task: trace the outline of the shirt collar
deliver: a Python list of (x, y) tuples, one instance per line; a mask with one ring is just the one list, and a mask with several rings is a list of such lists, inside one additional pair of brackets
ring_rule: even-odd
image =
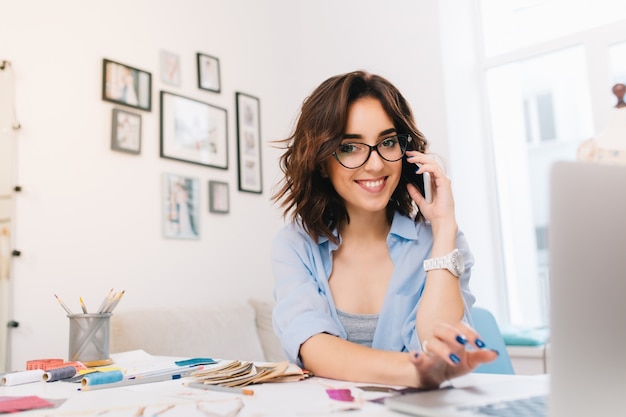
[[(414, 220), (396, 211), (392, 220), (392, 223), (389, 235), (394, 235), (407, 240), (417, 240), (418, 238), (417, 228)], [(339, 236), (336, 227), (333, 231), (334, 235), (338, 236), (339, 240), (339, 244), (337, 245), (332, 242), (325, 236), (318, 236), (318, 245), (321, 245), (328, 241), (330, 251), (335, 250), (341, 245), (341, 236)]]
[(409, 217), (402, 214), (396, 211), (393, 218), (391, 228), (389, 234), (397, 236), (407, 240), (418, 240), (418, 234), (416, 224), (414, 220)]

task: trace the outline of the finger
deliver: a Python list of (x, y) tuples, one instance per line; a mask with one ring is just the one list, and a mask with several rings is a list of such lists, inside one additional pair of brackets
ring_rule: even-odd
[(418, 208), (421, 204), (426, 202), (424, 198), (417, 187), (410, 183), (408, 183), (406, 187), (408, 192), (410, 196), (415, 202), (418, 206)]
[(432, 179), (441, 178), (441, 177), (446, 178), (445, 174), (436, 164), (419, 162), (415, 161), (407, 160), (413, 164), (412, 168), (416, 174), (421, 174), (428, 173)]
[(468, 339), (467, 335), (468, 331), (472, 332), (474, 331), (470, 328), (461, 324), (453, 325), (446, 323), (441, 323), (434, 327), (433, 335), (443, 341), (446, 341), (452, 350), (456, 350), (460, 347), (464, 346), (468, 343)]
[(433, 371), (433, 367), (437, 364), (444, 364), (444, 362), (439, 358), (431, 354), (426, 353), (422, 351), (423, 352), (410, 352), (409, 355), (410, 362), (416, 367), (421, 374), (427, 374)]
[(410, 352), (409, 355), (410, 361), (414, 364), (418, 364), (423, 362), (426, 355), (422, 350), (422, 352), (412, 351), (414, 352)]
[(456, 353), (448, 346), (447, 342), (441, 340), (436, 337), (432, 337), (422, 343), (422, 350), (426, 355), (435, 356), (441, 359), (447, 363), (452, 366), (458, 366), (461, 362), (461, 357)]
[(418, 378), (419, 383), (418, 386), (425, 389), (435, 389), (439, 387), (442, 382), (446, 379), (446, 371), (447, 365), (439, 359), (423, 353), (411, 352), (409, 354), (410, 361), (415, 367), (419, 375)]
[(434, 154), (427, 154), (421, 153), (417, 151), (407, 151), (406, 155), (407, 157), (407, 161), (416, 165), (416, 168), (420, 174), (426, 171), (434, 173), (445, 176), (446, 175), (445, 170), (443, 166), (439, 157), (434, 156)]
[(426, 152), (422, 152), (415, 150), (406, 150), (406, 157), (412, 159), (412, 162), (427, 163), (434, 163), (438, 165), (443, 167), (441, 158), (435, 154)]
[(486, 344), (478, 332), (472, 328), (468, 326), (466, 326), (468, 345), (479, 349), (488, 349), (487, 345)]
[(499, 353), (497, 350), (487, 349), (480, 349), (482, 350), (468, 351), (465, 356), (466, 365), (473, 369), (477, 367), (481, 364), (491, 362), (499, 357)]
[(427, 158), (426, 158), (425, 154), (418, 151), (407, 150), (406, 153), (406, 157), (409, 162), (414, 163), (419, 163), (426, 162)]
[(462, 322), (460, 322), (453, 325), (452, 324), (442, 323), (438, 325), (435, 329), (436, 332), (438, 328), (441, 332), (441, 328), (446, 326), (451, 329), (453, 329), (460, 335), (464, 336), (467, 342), (466, 347), (470, 346), (475, 347), (479, 349), (483, 349), (487, 348), (486, 344), (482, 339), (479, 333), (474, 329), (468, 325)]

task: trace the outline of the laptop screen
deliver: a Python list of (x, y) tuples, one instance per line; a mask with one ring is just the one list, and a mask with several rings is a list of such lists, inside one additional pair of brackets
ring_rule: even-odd
[(551, 173), (549, 242), (550, 250), (550, 304), (551, 339), (548, 366), (550, 377), (549, 417), (582, 416), (609, 416), (626, 415), (624, 403), (626, 392), (626, 166), (612, 166), (578, 162), (559, 162), (554, 165)]

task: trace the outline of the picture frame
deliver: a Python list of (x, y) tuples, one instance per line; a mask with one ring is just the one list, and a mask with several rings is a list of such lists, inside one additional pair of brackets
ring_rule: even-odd
[(229, 213), (229, 184), (225, 182), (209, 180), (208, 184), (209, 188), (209, 211), (212, 213), (220, 213), (224, 214)]
[(198, 89), (220, 93), (221, 87), (220, 63), (218, 58), (202, 53), (197, 53), (197, 63), (198, 85)]
[(102, 100), (146, 111), (151, 111), (151, 106), (152, 98), (151, 94), (152, 88), (152, 77), (151, 73), (131, 66), (110, 60), (105, 58), (103, 61)]
[(238, 189), (241, 191), (262, 194), (263, 190), (262, 181), (262, 170), (260, 112), (260, 102), (259, 98), (240, 92), (236, 92), (236, 115), (237, 137), (238, 167)]
[(160, 71), (161, 81), (165, 84), (177, 87), (181, 87), (181, 68), (180, 59), (179, 55), (169, 51), (161, 50), (160, 53)]
[(221, 169), (228, 170), (228, 133), (227, 110), (201, 101), (161, 90), (160, 97), (160, 157)]
[(200, 239), (200, 179), (171, 173), (164, 173), (162, 180), (163, 191), (162, 195), (163, 213), (163, 233), (165, 238), (192, 239)]
[(141, 150), (141, 114), (136, 113), (116, 108), (112, 109), (111, 149), (114, 150), (134, 154), (140, 154)]

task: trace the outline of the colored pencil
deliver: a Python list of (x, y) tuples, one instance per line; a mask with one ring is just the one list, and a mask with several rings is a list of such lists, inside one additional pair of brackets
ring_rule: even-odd
[(61, 299), (58, 295), (54, 294), (55, 297), (59, 303), (62, 307), (67, 313), (69, 315), (73, 314), (71, 310), (69, 308)]

